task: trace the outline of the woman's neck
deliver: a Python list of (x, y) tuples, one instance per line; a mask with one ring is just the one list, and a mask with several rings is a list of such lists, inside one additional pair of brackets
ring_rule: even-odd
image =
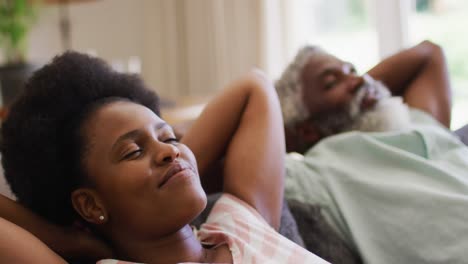
[(118, 253), (117, 257), (125, 260), (129, 260), (147, 263), (168, 263), (191, 262), (203, 262), (207, 261), (207, 250), (205, 250), (195, 236), (190, 226), (186, 225), (176, 233), (161, 239), (150, 241), (136, 241), (130, 238), (120, 239), (115, 239), (115, 248)]

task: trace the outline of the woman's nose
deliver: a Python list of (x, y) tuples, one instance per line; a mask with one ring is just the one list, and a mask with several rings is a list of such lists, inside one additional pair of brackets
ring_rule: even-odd
[(156, 148), (155, 162), (159, 165), (162, 165), (173, 162), (175, 160), (180, 156), (180, 150), (175, 145), (162, 142), (157, 142), (158, 146)]

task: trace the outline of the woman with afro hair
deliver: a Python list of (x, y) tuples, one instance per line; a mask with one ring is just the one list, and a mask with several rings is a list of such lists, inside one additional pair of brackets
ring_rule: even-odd
[[(64, 258), (95, 258), (112, 257), (123, 261), (153, 263), (320, 263), (325, 262), (277, 233), (283, 196), (284, 152), (284, 137), (279, 103), (273, 86), (260, 72), (254, 71), (232, 84), (208, 104), (199, 118), (179, 142), (170, 126), (159, 117), (158, 99), (137, 76), (115, 72), (101, 60), (73, 52), (66, 52), (36, 72), (26, 85), (24, 92), (11, 108), (9, 116), (2, 126), (2, 160), (7, 180), (18, 199), (17, 203), (0, 196), (0, 231), (7, 235), (0, 238), (0, 262), (64, 263)], [(206, 207), (206, 196), (198, 178), (222, 155), (225, 160), (221, 186), (224, 193), (214, 206), (206, 223), (196, 232), (188, 225)], [(88, 232), (73, 231), (72, 224), (84, 227)], [(115, 260), (101, 260), (100, 263), (115, 263)]]

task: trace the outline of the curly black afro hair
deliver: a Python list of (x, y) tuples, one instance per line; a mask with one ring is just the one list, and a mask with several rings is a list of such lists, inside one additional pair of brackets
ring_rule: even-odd
[(75, 52), (67, 52), (62, 55), (55, 57), (52, 62), (39, 69), (26, 83), (24, 91), (11, 107), (7, 118), (1, 127), (2, 139), (1, 148), (3, 165), (6, 178), (19, 201), (36, 213), (57, 224), (70, 224), (78, 218), (71, 204), (70, 193), (83, 183), (86, 173), (82, 171), (81, 160), (86, 143), (79, 131), (91, 108), (96, 108), (96, 103), (118, 98), (144, 105), (159, 116), (159, 100), (157, 95), (146, 87), (142, 80), (136, 75), (119, 73), (111, 69), (103, 60)]

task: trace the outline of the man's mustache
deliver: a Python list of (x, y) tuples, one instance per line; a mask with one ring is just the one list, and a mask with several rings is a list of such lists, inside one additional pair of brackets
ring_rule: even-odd
[(350, 103), (348, 110), (351, 119), (357, 118), (361, 113), (368, 109), (363, 109), (363, 104), (364, 100), (368, 97), (372, 97), (375, 101), (374, 105), (383, 98), (387, 98), (391, 96), (390, 92), (383, 82), (375, 80), (369, 74), (363, 75), (364, 81), (362, 85), (358, 90), (354, 98)]

